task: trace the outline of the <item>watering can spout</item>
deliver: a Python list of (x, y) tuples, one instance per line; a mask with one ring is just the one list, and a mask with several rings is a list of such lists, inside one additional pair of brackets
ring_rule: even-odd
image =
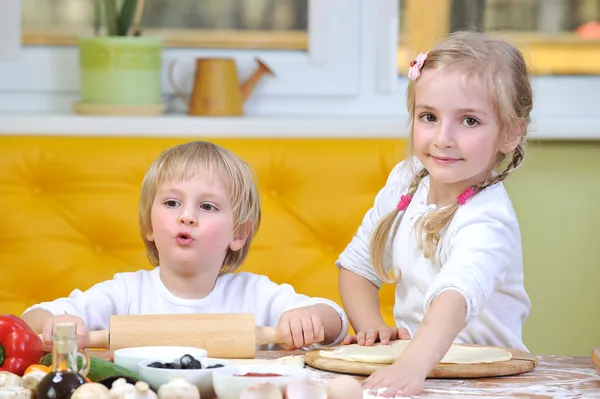
[(271, 69), (261, 60), (257, 58), (256, 60), (258, 65), (256, 69), (252, 75), (242, 84), (240, 88), (242, 97), (242, 101), (245, 102), (252, 93), (256, 85), (265, 74), (274, 75)]

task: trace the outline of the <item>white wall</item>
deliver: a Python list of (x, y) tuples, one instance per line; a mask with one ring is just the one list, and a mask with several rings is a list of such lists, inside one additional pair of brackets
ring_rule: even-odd
[[(403, 135), (407, 114), (405, 110), (405, 77), (396, 75), (396, 57), (398, 22), (398, 0), (309, 0), (309, 52), (282, 51), (216, 50), (169, 48), (164, 49), (163, 76), (164, 98), (168, 105), (169, 118), (128, 118), (115, 121), (111, 118), (80, 118), (73, 122), (72, 104), (78, 100), (79, 80), (78, 52), (75, 46), (25, 46), (15, 60), (0, 61), (0, 129), (17, 133), (42, 130), (51, 133), (55, 131), (83, 131), (118, 134), (133, 134), (140, 131), (161, 133), (167, 130), (183, 134), (213, 133), (278, 135), (283, 134), (299, 135), (308, 130), (341, 136), (346, 131), (353, 135), (386, 136)], [(237, 58), (241, 78), (248, 76), (254, 67), (254, 57), (259, 56), (276, 71), (277, 77), (264, 79), (246, 104), (247, 118), (210, 119), (185, 116), (183, 104), (173, 96), (167, 77), (167, 69), (174, 59), (182, 60), (179, 68), (182, 81), (191, 84), (192, 59), (201, 56), (231, 56)], [(600, 76), (540, 76), (533, 79), (535, 98), (532, 132), (533, 138), (584, 139), (600, 139), (600, 113), (597, 109), (596, 93), (600, 93)]]

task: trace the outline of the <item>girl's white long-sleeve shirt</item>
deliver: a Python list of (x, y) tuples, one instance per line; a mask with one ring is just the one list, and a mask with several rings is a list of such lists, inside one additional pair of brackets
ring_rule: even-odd
[[(421, 183), (407, 209), (398, 216), (401, 220), (394, 240), (388, 242), (385, 259), (387, 269), (395, 268), (401, 275), (395, 291), (394, 318), (397, 326), (406, 328), (413, 337), (433, 299), (446, 290), (456, 290), (464, 296), (467, 310), (466, 325), (456, 338), (455, 343), (490, 345), (527, 350), (522, 341), (522, 325), (530, 313), (531, 303), (524, 286), (521, 239), (518, 221), (507, 192), (503, 184), (499, 183), (489, 187), (474, 196), (464, 205), (460, 206), (448, 227), (441, 235), (435, 259), (426, 259), (417, 247), (416, 223), (421, 216), (436, 209), (436, 205), (428, 204), (429, 180), (426, 176)], [(407, 163), (403, 161), (392, 170), (385, 185), (376, 196), (373, 207), (367, 211), (356, 234), (337, 260), (336, 265), (347, 269), (367, 279), (379, 288), (383, 283), (377, 276), (371, 263), (369, 250), (371, 235), (382, 218), (395, 209), (402, 195), (407, 194), (412, 175)]]
[(333, 301), (323, 298), (312, 298), (295, 292), (294, 288), (288, 284), (276, 284), (266, 276), (245, 272), (226, 274), (218, 277), (211, 293), (202, 299), (182, 299), (172, 294), (163, 283), (159, 274), (159, 266), (149, 271), (143, 270), (115, 274), (114, 278), (97, 284), (85, 291), (76, 289), (67, 297), (41, 303), (28, 308), (24, 313), (37, 308), (46, 310), (54, 315), (69, 314), (82, 318), (89, 330), (100, 330), (109, 329), (110, 315), (174, 314), (235, 313), (254, 313), (256, 326), (277, 326), (283, 313), (291, 309), (318, 304), (327, 304), (337, 312), (342, 322), (342, 330), (332, 345), (340, 343), (348, 332), (348, 320), (342, 308)]

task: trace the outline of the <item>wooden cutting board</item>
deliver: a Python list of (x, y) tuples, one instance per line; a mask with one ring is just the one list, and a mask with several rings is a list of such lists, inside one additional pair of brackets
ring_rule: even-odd
[[(512, 353), (513, 357), (510, 361), (491, 363), (469, 364), (441, 364), (429, 373), (428, 378), (470, 378), (495, 377), (513, 375), (524, 373), (533, 370), (537, 365), (537, 357), (527, 352), (516, 350), (506, 349)], [(305, 354), (305, 363), (315, 368), (323, 370), (343, 373), (347, 374), (368, 375), (384, 367), (389, 366), (386, 364), (381, 364), (346, 361), (321, 357), (318, 350), (312, 350)], [(332, 350), (336, 347), (331, 347), (323, 350)]]

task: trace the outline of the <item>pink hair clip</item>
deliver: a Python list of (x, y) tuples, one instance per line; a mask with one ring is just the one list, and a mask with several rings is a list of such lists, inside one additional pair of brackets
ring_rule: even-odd
[(463, 193), (458, 196), (457, 197), (457, 201), (459, 205), (465, 205), (466, 201), (470, 199), (474, 194), (474, 190), (472, 187), (468, 187)]
[(408, 194), (406, 195), (402, 195), (400, 200), (398, 204), (397, 203), (397, 208), (399, 211), (403, 211), (406, 210), (411, 201), (413, 197), (412, 195)]
[(420, 75), (420, 71), (422, 68), (428, 56), (428, 53), (419, 53), (419, 54), (416, 58), (416, 59), (410, 62), (410, 70), (409, 68), (408, 75), (409, 79), (413, 80), (413, 81), (417, 79)]

